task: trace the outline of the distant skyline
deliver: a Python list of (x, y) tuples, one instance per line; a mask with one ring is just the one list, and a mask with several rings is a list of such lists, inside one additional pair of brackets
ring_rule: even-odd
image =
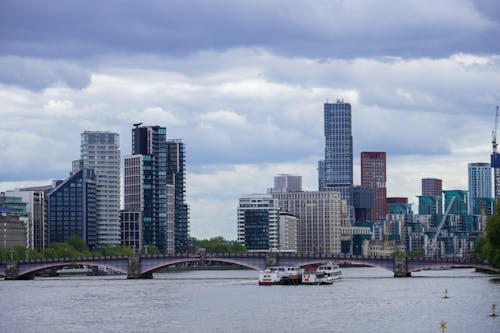
[(119, 132), (122, 156), (130, 155), (132, 123), (166, 126), (168, 138), (182, 138), (186, 146), (187, 186), (191, 234), (199, 239), (219, 235), (236, 240), (238, 199), (244, 195), (264, 192), (273, 185), (274, 175), (288, 173), (302, 176), (303, 190), (317, 190), (317, 161), (324, 158), (323, 103), (339, 98), (351, 104), (354, 160), (354, 185), (360, 184), (360, 151), (387, 151), (387, 197), (407, 197), (416, 204), (423, 178), (443, 179), (443, 189), (467, 189), (467, 163), (489, 162), (495, 108), (500, 102), (500, 3), (494, 0), (380, 1), (345, 0), (325, 1), (209, 1), (107, 1), (3, 0), (0, 8), (0, 191), (26, 186), (48, 184), (51, 179), (65, 179), (71, 170), (71, 162), (80, 156), (80, 135), (84, 130)]

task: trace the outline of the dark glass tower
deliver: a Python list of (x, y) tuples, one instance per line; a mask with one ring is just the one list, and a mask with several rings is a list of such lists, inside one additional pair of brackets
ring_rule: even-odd
[(70, 236), (77, 235), (86, 241), (87, 245), (92, 249), (97, 245), (96, 228), (96, 179), (93, 169), (82, 168), (73, 174), (63, 182), (59, 183), (48, 196), (48, 242), (65, 242)]
[(325, 146), (325, 159), (320, 161), (318, 166), (319, 176), (319, 191), (337, 191), (341, 193), (341, 197), (346, 200), (351, 212), (351, 218), (353, 214), (353, 146), (351, 116), (351, 105), (338, 100), (336, 103), (324, 103), (324, 124)]
[[(134, 200), (140, 200), (142, 205), (142, 225), (143, 245), (155, 245), (163, 253), (167, 252), (169, 246), (167, 208), (167, 151), (166, 128), (158, 126), (148, 126), (142, 127), (136, 126), (132, 131), (132, 157), (140, 155), (142, 160), (140, 169), (137, 169), (137, 176), (142, 178), (142, 198), (136, 196)], [(125, 199), (132, 199), (127, 192), (127, 179), (125, 179)], [(133, 206), (133, 202), (125, 202), (126, 210), (128, 205)]]
[(168, 140), (167, 145), (167, 184), (174, 186), (174, 228), (175, 250), (176, 253), (181, 253), (186, 251), (188, 245), (189, 233), (189, 209), (185, 199), (186, 185), (185, 154), (185, 148), (184, 143), (180, 140)]

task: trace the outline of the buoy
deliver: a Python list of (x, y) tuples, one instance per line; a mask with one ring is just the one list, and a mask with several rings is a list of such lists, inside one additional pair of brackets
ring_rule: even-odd
[(446, 298), (450, 298), (448, 296), (448, 292), (446, 288), (445, 290), (445, 294), (443, 298), (448, 299)]
[(446, 322), (442, 321), (440, 324), (440, 328), (442, 333), (444, 333), (446, 328)]
[(492, 315), (491, 313), (490, 317), (494, 317), (498, 316), (496, 314), (496, 304), (492, 304), (491, 309), (492, 307)]

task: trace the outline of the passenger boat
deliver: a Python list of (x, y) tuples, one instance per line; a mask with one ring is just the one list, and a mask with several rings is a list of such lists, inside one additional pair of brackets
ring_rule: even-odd
[(291, 285), (300, 284), (302, 279), (303, 269), (298, 267), (286, 266), (281, 267), (277, 266), (278, 267), (270, 267), (259, 273), (259, 285), (274, 285), (278, 284), (287, 285)]
[(318, 285), (329, 284), (333, 284), (334, 280), (342, 279), (342, 274), (339, 266), (336, 263), (330, 262), (319, 266), (315, 271), (306, 273), (302, 275), (302, 284), (314, 284)]

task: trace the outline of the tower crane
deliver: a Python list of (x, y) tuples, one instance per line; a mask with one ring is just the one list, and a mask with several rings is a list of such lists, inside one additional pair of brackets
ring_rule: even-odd
[(496, 139), (498, 126), (499, 108), (500, 107), (496, 106), (495, 122), (494, 127), (492, 131), (492, 145), (491, 166), (494, 171), (494, 181), (495, 201), (500, 201), (500, 159), (498, 158), (497, 149), (498, 145)]

